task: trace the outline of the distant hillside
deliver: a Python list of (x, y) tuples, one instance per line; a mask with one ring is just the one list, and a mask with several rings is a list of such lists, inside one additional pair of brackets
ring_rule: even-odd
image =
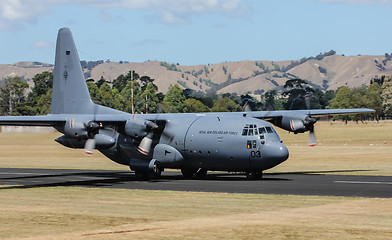
[[(183, 87), (201, 91), (209, 91), (221, 93), (235, 93), (239, 94), (250, 93), (259, 94), (272, 89), (280, 89), (288, 79), (299, 78), (310, 81), (313, 86), (324, 90), (335, 89), (341, 86), (357, 87), (363, 84), (368, 85), (371, 78), (392, 73), (392, 55), (387, 54), (379, 56), (347, 56), (335, 55), (334, 50), (314, 57), (290, 61), (252, 61), (228, 62), (210, 65), (182, 66), (165, 62), (151, 61), (140, 63), (128, 63), (106, 62), (101, 61), (91, 62), (82, 61), (86, 78), (91, 78), (97, 81), (102, 77), (111, 82), (121, 74), (125, 74), (131, 70), (135, 70), (140, 76), (147, 75), (154, 79), (156, 84), (161, 92), (166, 93), (170, 86), (177, 84)], [(8, 76), (18, 76), (29, 82), (35, 74), (53, 70), (53, 65), (34, 62), (20, 62), (13, 64), (0, 64), (0, 78), (2, 79)]]

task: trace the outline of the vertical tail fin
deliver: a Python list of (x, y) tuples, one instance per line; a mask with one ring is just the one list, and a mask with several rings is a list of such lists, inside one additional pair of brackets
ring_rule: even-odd
[(71, 31), (67, 28), (61, 28), (58, 33), (56, 47), (55, 66), (53, 72), (53, 86), (52, 97), (51, 114), (93, 114), (94, 110), (94, 104), (91, 99), (85, 80), (80, 61), (73, 38)]

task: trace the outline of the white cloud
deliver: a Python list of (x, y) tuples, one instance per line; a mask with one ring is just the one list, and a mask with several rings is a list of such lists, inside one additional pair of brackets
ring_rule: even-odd
[(50, 43), (45, 41), (39, 41), (32, 43), (30, 46), (31, 49), (36, 49), (49, 48), (53, 48), (53, 44)]
[[(249, 8), (248, 0), (114, 0), (110, 1), (104, 0), (19, 0), (1, 0), (0, 5), (0, 30), (14, 27), (17, 25), (28, 23), (36, 23), (40, 17), (46, 13), (50, 12), (51, 8), (57, 6), (74, 5), (91, 8), (96, 8), (104, 11), (113, 8), (140, 9), (145, 9), (153, 11), (153, 15), (158, 17), (161, 22), (169, 24), (183, 24), (189, 22), (191, 17), (202, 14), (215, 13), (230, 16), (242, 16)], [(111, 17), (102, 11), (100, 17), (108, 21)]]
[(47, 8), (44, 3), (36, 3), (36, 1), (28, 0), (2, 0), (0, 3), (0, 30), (6, 30), (14, 28), (20, 25), (21, 22), (25, 22), (36, 23), (39, 17), (44, 14)]

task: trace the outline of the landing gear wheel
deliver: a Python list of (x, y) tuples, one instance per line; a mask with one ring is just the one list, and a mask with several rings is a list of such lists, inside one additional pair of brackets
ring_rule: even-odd
[(261, 171), (256, 171), (256, 178), (258, 179), (262, 179), (263, 175), (263, 172)]
[(249, 180), (255, 180), (257, 179), (257, 175), (256, 171), (250, 171), (246, 172), (246, 179)]
[(246, 178), (249, 180), (254, 180), (261, 179), (263, 175), (263, 172), (261, 171), (249, 171), (247, 172), (246, 173)]
[(195, 170), (189, 169), (181, 169), (181, 172), (184, 177), (184, 178), (188, 179), (192, 178), (195, 172), (193, 171)]
[(148, 174), (148, 177), (151, 179), (159, 179), (161, 177), (162, 169), (158, 167), (154, 170), (156, 171), (153, 173)]
[(200, 168), (195, 172), (195, 176), (198, 178), (204, 178), (207, 174), (207, 170)]

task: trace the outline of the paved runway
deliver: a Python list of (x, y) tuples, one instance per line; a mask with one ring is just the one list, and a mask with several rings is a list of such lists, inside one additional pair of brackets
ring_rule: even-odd
[(95, 187), (106, 188), (136, 189), (186, 191), (215, 192), (238, 193), (300, 195), (343, 196), (392, 198), (392, 177), (378, 176), (329, 175), (302, 173), (291, 173), (265, 174), (262, 180), (250, 181), (246, 180), (244, 175), (230, 174), (220, 174), (212, 173), (208, 174), (206, 178), (201, 180), (195, 179), (184, 179), (180, 172), (164, 172), (161, 179), (157, 180), (143, 181), (136, 179), (132, 172), (122, 171), (88, 170), (28, 169), (0, 168), (0, 185), (15, 185), (13, 186), (0, 187), (0, 189), (18, 189), (59, 186)]

